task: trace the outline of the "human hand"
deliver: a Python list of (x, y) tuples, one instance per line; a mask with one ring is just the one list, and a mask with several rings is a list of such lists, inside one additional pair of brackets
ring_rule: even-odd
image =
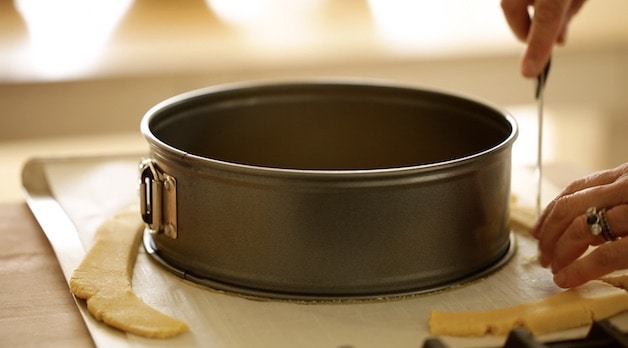
[[(551, 266), (555, 283), (562, 288), (574, 287), (617, 270), (628, 268), (628, 238), (622, 238), (628, 235), (628, 162), (616, 168), (596, 173), (572, 183), (547, 206), (532, 232), (539, 241), (540, 261), (544, 267)], [(607, 243), (601, 234), (596, 236), (591, 231), (591, 225), (587, 221), (586, 210), (591, 207), (606, 208), (607, 220), (613, 234), (620, 239)], [(581, 257), (590, 246), (599, 246), (585, 256)]]
[[(527, 43), (527, 48), (523, 56), (521, 70), (523, 76), (532, 78), (539, 75), (549, 60), (554, 43), (565, 44), (567, 29), (570, 21), (583, 5), (586, 0), (501, 0), (501, 6), (507, 21), (510, 27), (518, 39)], [(528, 11), (529, 6), (534, 8), (534, 14), (532, 19)]]

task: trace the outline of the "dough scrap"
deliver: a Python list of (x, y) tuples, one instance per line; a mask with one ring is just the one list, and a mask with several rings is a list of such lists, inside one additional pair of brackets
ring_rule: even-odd
[(628, 290), (628, 275), (625, 271), (617, 272), (601, 278), (599, 279), (607, 283), (616, 287), (621, 288), (625, 290)]
[(515, 306), (483, 311), (458, 312), (433, 310), (430, 315), (429, 324), (430, 330), (433, 335), (475, 337), (491, 334), (498, 336), (506, 336), (514, 327), (524, 327), (535, 335), (539, 335), (591, 324), (594, 320), (604, 319), (628, 310), (628, 295), (626, 291), (600, 281), (593, 281), (577, 288), (570, 289), (544, 299)]
[(143, 228), (143, 224), (136, 210), (129, 210), (118, 214), (102, 224), (96, 232), (94, 243), (79, 266), (73, 273), (70, 282), (70, 290), (79, 298), (86, 300), (89, 312), (98, 320), (102, 321), (111, 326), (124, 331), (149, 338), (166, 338), (173, 337), (189, 330), (185, 323), (160, 312), (148, 305), (133, 293), (131, 285), (132, 274), (138, 250)]
[[(508, 335), (514, 327), (524, 327), (535, 335), (539, 335), (591, 324), (595, 320), (604, 319), (628, 310), (628, 273), (621, 276), (610, 276), (602, 278), (598, 281), (593, 281), (578, 288), (568, 290), (541, 300), (510, 307), (481, 311), (458, 312), (432, 310), (428, 324), (433, 335), (443, 335), (469, 337), (477, 337), (489, 334), (500, 336)], [(530, 233), (536, 222), (537, 217), (534, 209), (517, 204), (517, 197), (513, 195), (511, 199), (510, 221), (511, 227), (519, 232)]]
[(530, 234), (532, 230), (536, 223), (537, 218), (537, 214), (534, 208), (525, 206), (517, 203), (517, 197), (511, 194), (510, 205), (510, 224), (513, 229), (519, 232)]

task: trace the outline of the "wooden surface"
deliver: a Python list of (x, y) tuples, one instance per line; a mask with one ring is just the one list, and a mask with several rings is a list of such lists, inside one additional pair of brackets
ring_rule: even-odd
[(25, 203), (0, 203), (0, 295), (0, 347), (93, 347), (94, 344), (76, 306), (62, 274), (59, 264), (48, 241)]

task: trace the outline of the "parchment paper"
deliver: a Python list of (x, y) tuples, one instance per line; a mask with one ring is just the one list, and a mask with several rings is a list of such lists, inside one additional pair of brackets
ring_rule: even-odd
[[(420, 347), (425, 339), (430, 336), (427, 323), (431, 309), (459, 310), (477, 310), (504, 307), (545, 297), (562, 290), (552, 284), (550, 272), (535, 263), (536, 245), (529, 237), (516, 233), (517, 249), (515, 256), (506, 266), (484, 279), (462, 286), (413, 298), (374, 303), (316, 304), (301, 304), (276, 301), (257, 301), (215, 292), (175, 277), (158, 266), (141, 249), (134, 270), (133, 289), (144, 301), (162, 311), (187, 322), (192, 331), (173, 339), (161, 340), (146, 339), (114, 330), (95, 320), (88, 314), (83, 301), (77, 301), (96, 344), (103, 347), (121, 346), (136, 347), (350, 347), (358, 348), (378, 347)], [(48, 159), (43, 162), (48, 185), (54, 198), (75, 226), (80, 246), (73, 249), (57, 248), (59, 243), (50, 238), (56, 252), (72, 250), (69, 257), (58, 257), (67, 279), (89, 247), (97, 226), (117, 212), (137, 203), (137, 170), (141, 155), (93, 159), (78, 158), (73, 161)], [(505, 338), (488, 336), (481, 338), (441, 338), (452, 347), (482, 347), (503, 345)], [(551, 340), (584, 336), (589, 329), (585, 327), (548, 335), (540, 339)], [(625, 331), (628, 327), (628, 316), (625, 312), (611, 321)]]

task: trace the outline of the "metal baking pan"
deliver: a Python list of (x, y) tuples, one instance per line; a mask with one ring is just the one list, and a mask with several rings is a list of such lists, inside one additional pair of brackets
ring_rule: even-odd
[(305, 82), (301, 83), (243, 84), (213, 87), (185, 93), (158, 104), (145, 115), (140, 127), (150, 146), (150, 158), (142, 163), (142, 215), (148, 225), (147, 250), (170, 269), (189, 279), (223, 289), (278, 298), (325, 299), (376, 297), (432, 291), (480, 276), (505, 262), (511, 254), (509, 219), (511, 148), (518, 131), (513, 117), (487, 104), (450, 94), (395, 85), (333, 82)]

